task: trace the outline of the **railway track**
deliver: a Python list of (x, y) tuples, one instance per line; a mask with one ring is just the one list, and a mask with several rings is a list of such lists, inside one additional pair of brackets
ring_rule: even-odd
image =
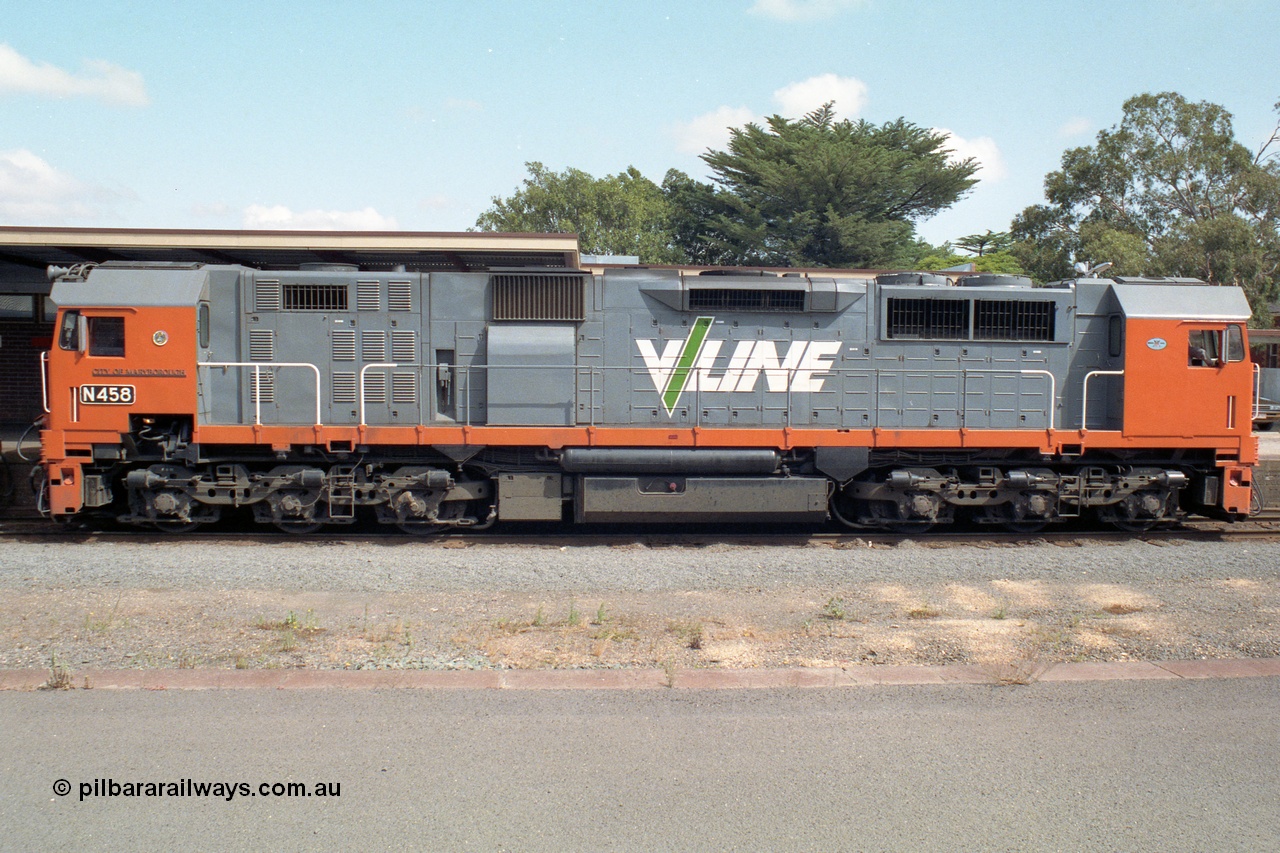
[(411, 542), (459, 547), (478, 545), (525, 545), (539, 547), (643, 546), (648, 547), (705, 547), (716, 544), (802, 546), (823, 546), (846, 549), (861, 547), (891, 547), (911, 540), (929, 548), (960, 544), (1000, 546), (1039, 541), (1065, 545), (1087, 542), (1116, 542), (1128, 540), (1232, 540), (1255, 539), (1280, 541), (1280, 510), (1269, 510), (1244, 522), (1230, 523), (1206, 520), (1191, 520), (1142, 532), (1063, 525), (1032, 533), (1018, 533), (989, 528), (961, 527), (951, 530), (938, 529), (922, 534), (801, 528), (791, 525), (690, 525), (679, 530), (655, 530), (649, 525), (602, 525), (588, 529), (566, 525), (526, 525), (511, 523), (487, 531), (418, 536), (388, 531), (383, 528), (322, 531), (301, 536), (281, 531), (217, 526), (177, 535), (142, 529), (68, 529), (39, 518), (0, 519), (0, 538), (36, 538), (48, 541), (150, 541), (170, 543), (188, 541), (215, 544), (219, 541), (279, 543), (304, 542), (317, 544)]

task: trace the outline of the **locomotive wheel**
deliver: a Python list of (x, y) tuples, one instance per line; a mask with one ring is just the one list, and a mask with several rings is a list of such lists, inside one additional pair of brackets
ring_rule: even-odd
[[(425, 536), (438, 534), (459, 525), (450, 524), (438, 521), (399, 521), (396, 526), (404, 533), (417, 536)], [(438, 514), (438, 518), (451, 520), (463, 518), (467, 507), (464, 501), (451, 501), (441, 505)]]
[[(1105, 506), (1099, 509), (1099, 519), (1125, 532), (1140, 533), (1149, 531), (1166, 522), (1174, 520), (1167, 514), (1170, 496), (1167, 492), (1146, 491), (1136, 493), (1117, 504)], [(1148, 510), (1154, 500), (1162, 501), (1159, 514), (1141, 515), (1139, 511), (1145, 498)]]
[(856, 522), (856, 502), (838, 490), (832, 497), (829, 503), (829, 510), (832, 517), (845, 527), (857, 530), (866, 530), (867, 526)]
[(163, 533), (175, 535), (192, 532), (202, 526), (204, 522), (189, 520), (178, 520), (166, 521), (156, 520), (149, 523), (155, 529)]
[(304, 535), (316, 532), (322, 528), (324, 523), (320, 521), (299, 520), (295, 521), (285, 520), (273, 521), (274, 526), (281, 531), (295, 535)]
[(1117, 517), (1105, 520), (1110, 524), (1119, 530), (1127, 532), (1138, 533), (1147, 532), (1153, 529), (1164, 520), (1162, 519), (1126, 519)]
[(871, 514), (879, 526), (893, 533), (904, 534), (918, 534), (926, 532), (932, 528), (936, 522), (931, 519), (907, 518), (902, 517), (901, 510), (898, 504), (892, 501), (872, 501), (870, 504)]
[(1031, 534), (1038, 533), (1048, 525), (1048, 519), (1018, 517), (1012, 502), (988, 507), (985, 510), (985, 516), (987, 520), (999, 525), (1007, 531), (1017, 534)]
[(434, 535), (442, 533), (451, 527), (451, 525), (429, 522), (398, 522), (396, 525), (398, 529), (407, 534), (417, 536), (425, 536)]

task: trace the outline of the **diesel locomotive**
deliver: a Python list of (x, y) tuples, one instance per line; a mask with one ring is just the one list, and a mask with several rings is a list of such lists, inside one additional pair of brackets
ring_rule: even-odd
[(1023, 531), (1081, 516), (1139, 531), (1192, 513), (1231, 520), (1248, 516), (1257, 443), (1250, 430), (1255, 375), (1247, 354), (1248, 305), (1241, 290), (1184, 279), (1081, 278), (1040, 287), (1016, 276), (869, 275), (619, 268), (596, 274), (555, 268), (423, 273), (326, 265), (286, 270), (194, 263), (102, 264), (50, 269), (59, 317), (47, 362), (40, 505), (59, 520), (107, 519), (173, 531), (191, 530), (239, 507), (259, 522), (298, 533), (370, 518), (415, 534), (515, 521), (638, 522), (820, 522), (832, 519), (854, 528), (916, 531), (964, 518)]

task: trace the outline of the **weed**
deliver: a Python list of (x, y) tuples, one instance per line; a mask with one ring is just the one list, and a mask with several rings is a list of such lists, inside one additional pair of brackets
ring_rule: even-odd
[(546, 624), (545, 615), (543, 607), (540, 604), (531, 623), (533, 627), (541, 627)]
[(113, 627), (120, 604), (122, 593), (107, 612), (103, 618), (99, 619), (93, 619), (93, 612), (87, 613), (85, 619), (85, 629), (87, 633), (103, 633)]
[(581, 624), (581, 614), (577, 609), (575, 601), (571, 601), (570, 607), (567, 619), (567, 624), (572, 627), (576, 627)]
[(72, 676), (70, 668), (58, 659), (56, 651), (51, 654), (50, 674), (48, 679), (41, 689), (54, 690), (66, 690), (72, 688)]
[(630, 640), (637, 639), (638, 635), (636, 631), (629, 629), (616, 628), (601, 626), (597, 630), (590, 633), (589, 638), (593, 640)]
[(836, 597), (831, 597), (823, 609), (821, 614), (823, 618), (835, 621), (845, 621), (848, 617), (848, 613), (846, 609), (844, 599)]
[(668, 631), (680, 638), (686, 647), (695, 650), (700, 650), (704, 647), (705, 639), (705, 632), (702, 624), (695, 622), (675, 622), (668, 625)]
[(294, 633), (306, 636), (322, 633), (326, 630), (320, 627), (318, 618), (313, 610), (309, 609), (300, 616), (295, 610), (289, 610), (283, 619), (275, 621), (270, 620), (260, 615), (254, 618), (253, 626), (259, 629)]
[(608, 621), (608, 617), (606, 611), (603, 601), (599, 606), (594, 620), (592, 624), (597, 625), (603, 625)]
[(995, 620), (1005, 620), (1007, 617), (1007, 609), (1005, 606), (1001, 606), (992, 611), (991, 618)]
[(666, 678), (666, 686), (669, 688), (674, 688), (677, 669), (674, 657), (668, 657), (661, 662), (661, 666)]
[(937, 608), (930, 605), (925, 604), (914, 607), (907, 611), (907, 616), (912, 619), (927, 619), (934, 618), (940, 615), (941, 611)]

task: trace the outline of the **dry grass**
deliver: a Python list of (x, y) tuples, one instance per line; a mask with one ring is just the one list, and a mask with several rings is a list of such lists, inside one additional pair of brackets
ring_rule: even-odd
[(1141, 612), (1145, 609), (1141, 606), (1122, 603), (1110, 603), (1103, 607), (1102, 611), (1112, 615), (1127, 615)]

